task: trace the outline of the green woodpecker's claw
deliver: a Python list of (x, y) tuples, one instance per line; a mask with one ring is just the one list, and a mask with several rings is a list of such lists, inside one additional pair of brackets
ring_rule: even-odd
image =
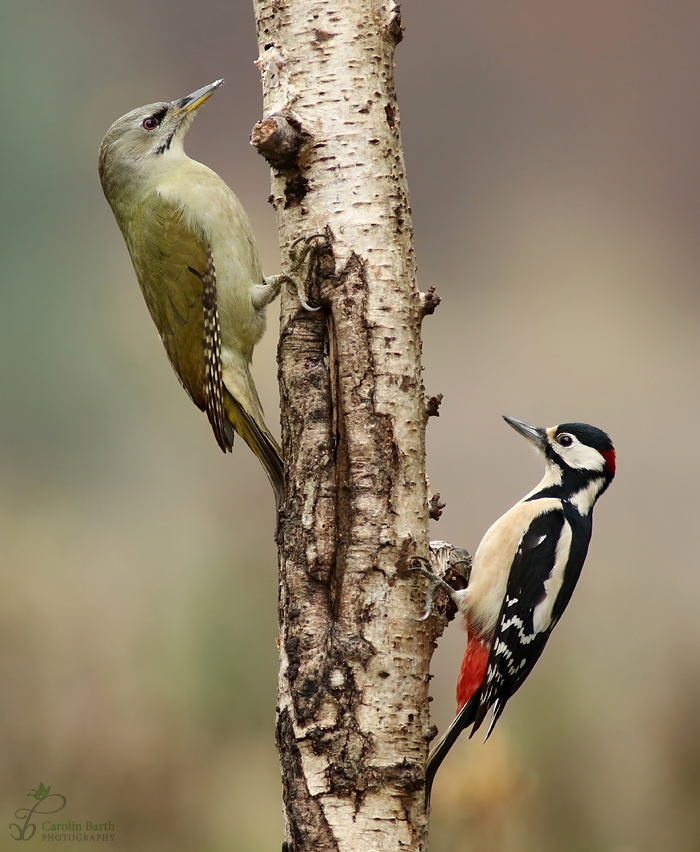
[(293, 241), (289, 249), (290, 269), (285, 275), (288, 283), (294, 286), (299, 302), (304, 309), (310, 312), (315, 312), (321, 309), (321, 306), (313, 306), (309, 303), (304, 290), (304, 280), (306, 276), (303, 269), (306, 259), (314, 247), (313, 241), (317, 239), (326, 240), (327, 236), (321, 233), (299, 237)]

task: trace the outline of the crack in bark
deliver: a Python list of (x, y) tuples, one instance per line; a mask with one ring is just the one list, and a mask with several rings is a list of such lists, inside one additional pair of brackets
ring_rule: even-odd
[(282, 781), (285, 800), (288, 804), (288, 826), (291, 830), (291, 838), (286, 841), (288, 852), (307, 852), (312, 848), (321, 849), (325, 852), (337, 852), (338, 848), (334, 835), (329, 826), (320, 803), (310, 795), (303, 770), (301, 754), (295, 736), (294, 727), (288, 711), (284, 710), (279, 713), (277, 725), (277, 744), (280, 754), (286, 755), (282, 765)]

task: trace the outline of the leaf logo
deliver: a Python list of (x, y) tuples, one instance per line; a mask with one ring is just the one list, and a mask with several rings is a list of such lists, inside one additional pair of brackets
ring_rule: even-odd
[(39, 801), (45, 798), (50, 794), (51, 787), (45, 787), (42, 781), (39, 786), (36, 790), (32, 790), (27, 796), (32, 797)]

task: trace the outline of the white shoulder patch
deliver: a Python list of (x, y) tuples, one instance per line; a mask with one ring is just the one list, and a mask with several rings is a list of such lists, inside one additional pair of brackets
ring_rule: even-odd
[(555, 553), (555, 562), (548, 579), (544, 582), (545, 594), (544, 600), (535, 607), (533, 614), (533, 628), (536, 633), (542, 633), (551, 626), (553, 608), (563, 583), (564, 575), (569, 556), (572, 539), (572, 531), (568, 521), (564, 520)]
[(491, 526), (483, 538), (474, 556), (472, 571), (467, 591), (468, 598), (462, 611), (475, 631), (480, 635), (490, 635), (495, 629), (505, 596), (509, 577), (513, 562), (523, 537), (535, 518), (547, 512), (561, 509), (561, 501), (555, 498), (545, 498), (534, 501), (518, 503)]

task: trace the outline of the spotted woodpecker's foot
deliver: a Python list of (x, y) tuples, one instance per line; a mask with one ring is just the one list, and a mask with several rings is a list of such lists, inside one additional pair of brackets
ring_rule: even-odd
[(290, 264), (288, 272), (282, 273), (284, 280), (295, 290), (300, 303), (305, 310), (313, 312), (320, 310), (320, 306), (312, 306), (308, 301), (307, 295), (304, 290), (305, 282), (308, 276), (308, 270), (306, 266), (309, 255), (316, 247), (316, 240), (327, 241), (327, 235), (320, 233), (304, 237), (300, 237), (293, 241), (289, 250), (289, 260)]
[(414, 563), (409, 570), (418, 572), (431, 581), (426, 597), (425, 609), (422, 615), (414, 620), (419, 622), (424, 621), (430, 616), (435, 600), (435, 595), (438, 589), (443, 589), (454, 603), (458, 606), (458, 600), (454, 589), (441, 577), (425, 565), (430, 565), (429, 561), (420, 557), (414, 557)]

